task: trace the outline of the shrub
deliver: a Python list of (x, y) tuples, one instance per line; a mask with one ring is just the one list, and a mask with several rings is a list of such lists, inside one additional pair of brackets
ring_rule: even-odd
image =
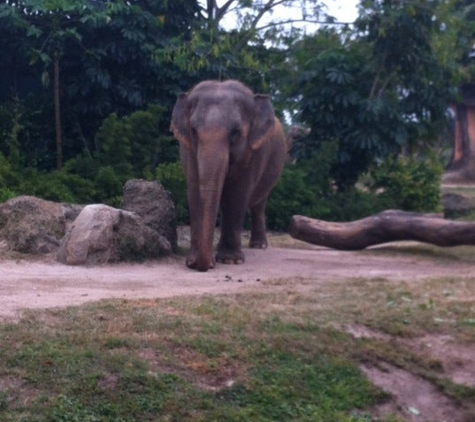
[(2, 187), (1, 189), (0, 187), (0, 203), (1, 203), (5, 202), (14, 197), (17, 196), (16, 192), (13, 191), (8, 188), (6, 188)]
[(168, 134), (164, 135), (160, 130), (161, 123), (164, 118), (165, 108), (157, 105), (151, 105), (145, 110), (137, 111), (120, 119), (114, 112), (104, 120), (95, 137), (98, 148), (98, 155), (100, 164), (112, 167), (123, 183), (130, 178), (150, 178), (157, 163), (164, 163), (178, 160), (178, 149), (177, 142)]
[(330, 210), (328, 214), (318, 216), (318, 218), (324, 219), (330, 221), (351, 221), (363, 218), (381, 211), (385, 208), (384, 202), (381, 197), (370, 192), (365, 192), (360, 190), (355, 187), (351, 187), (341, 192), (337, 191), (328, 196), (324, 200)]
[(423, 212), (437, 212), (441, 211), (440, 187), (443, 171), (443, 167), (439, 159), (433, 155), (430, 155), (422, 160), (416, 157), (406, 156), (395, 158), (388, 158), (371, 172), (372, 182), (370, 182), (370, 188), (372, 192), (376, 193), (380, 191), (381, 198), (387, 208), (395, 208), (408, 211)]
[(333, 194), (329, 176), (330, 171), (335, 159), (335, 155), (338, 145), (337, 141), (321, 142), (319, 151), (308, 159), (299, 161), (294, 165), (285, 168), (278, 183), (269, 196), (266, 214), (267, 218), (267, 227), (272, 230), (286, 230), (293, 215), (298, 214), (316, 218), (322, 218), (331, 214), (331, 207), (326, 199)]
[(123, 183), (119, 177), (111, 166), (104, 166), (106, 167), (101, 167), (98, 171), (94, 181), (97, 191), (97, 195), (98, 201), (115, 207), (119, 206), (121, 200)]
[(36, 196), (50, 201), (74, 203), (89, 203), (94, 201), (96, 191), (93, 182), (74, 174), (70, 174), (63, 170), (49, 173), (40, 173), (33, 169), (27, 169), (25, 173), (24, 181), (19, 188), (19, 194), (24, 194)]
[(16, 190), (20, 184), (21, 178), (19, 174), (13, 170), (9, 161), (5, 157), (1, 152), (0, 155), (0, 202), (4, 202), (13, 197), (16, 196)]
[(177, 224), (189, 224), (189, 216), (187, 198), (187, 193), (186, 178), (181, 165), (178, 161), (174, 163), (169, 163), (158, 165), (156, 172), (156, 177), (170, 193), (174, 201), (177, 215)]
[(267, 219), (267, 227), (271, 230), (285, 231), (288, 227), (292, 216), (296, 214), (304, 215), (314, 217), (329, 211), (325, 203), (321, 202), (317, 194), (318, 187), (308, 184), (306, 168), (301, 166), (294, 166), (285, 168), (278, 183), (269, 196), (266, 213)]

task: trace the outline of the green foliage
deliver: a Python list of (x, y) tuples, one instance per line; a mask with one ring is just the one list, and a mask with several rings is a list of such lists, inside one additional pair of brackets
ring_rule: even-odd
[(98, 194), (97, 199), (101, 202), (105, 203), (112, 206), (117, 206), (119, 205), (122, 192), (123, 183), (120, 177), (114, 169), (110, 166), (106, 166), (104, 167), (100, 167), (94, 180), (95, 186), (97, 190)]
[[(176, 36), (186, 38), (199, 14), (198, 1), (181, 0), (169, 1), (104, 1), (92, 2), (85, 0), (71, 1), (27, 0), (23, 2), (1, 2), (0, 7), (0, 51), (2, 51), (0, 91), (0, 103), (14, 98), (29, 109), (29, 104), (37, 104), (36, 118), (28, 114), (19, 134), (21, 154), (29, 155), (41, 148), (36, 162), (27, 164), (46, 170), (55, 169), (55, 162), (53, 88), (53, 61), (58, 60), (60, 65), (61, 113), (64, 162), (85, 150), (94, 151), (94, 135), (104, 119), (112, 113), (123, 116), (154, 103), (164, 104), (166, 117), (157, 129), (164, 135), (168, 134), (169, 116), (177, 93), (189, 86), (184, 73), (161, 53)], [(39, 117), (42, 124), (33, 137), (28, 125)], [(0, 151), (5, 152), (4, 140), (0, 138)]]
[(319, 218), (330, 221), (351, 221), (363, 218), (377, 213), (385, 209), (385, 204), (381, 197), (370, 192), (366, 192), (362, 191), (356, 187), (352, 187), (342, 191), (336, 191), (324, 200), (328, 203), (330, 211), (325, 215), (315, 216)]
[(0, 188), (0, 203), (5, 202), (14, 197), (17, 196), (16, 192), (13, 191), (8, 188)]
[(330, 213), (330, 207), (326, 199), (332, 194), (331, 183), (329, 174), (333, 164), (338, 141), (321, 143), (319, 152), (308, 159), (299, 161), (294, 165), (285, 168), (278, 183), (269, 196), (267, 207), (267, 225), (269, 229), (285, 231), (289, 225), (291, 217), (296, 214), (314, 217), (321, 217)]
[(15, 190), (18, 186), (20, 180), (20, 176), (12, 168), (10, 162), (6, 159), (4, 155), (0, 153), (0, 202), (4, 202), (13, 197), (16, 196)]
[(119, 119), (118, 115), (113, 113), (104, 120), (95, 137), (99, 152), (99, 158), (102, 165), (109, 166), (119, 173), (124, 181), (131, 177), (133, 170), (130, 161), (132, 153), (132, 147), (130, 139), (131, 132), (131, 128), (127, 121)]
[(92, 182), (77, 175), (69, 173), (63, 170), (49, 173), (40, 173), (33, 169), (28, 169), (23, 176), (23, 180), (17, 188), (17, 194), (31, 195), (39, 197), (44, 199), (58, 202), (79, 203), (88, 203), (95, 202), (95, 187)]
[(313, 218), (331, 221), (349, 221), (359, 219), (378, 212), (384, 209), (384, 202), (381, 197), (373, 193), (363, 192), (353, 187), (342, 191), (331, 189), (331, 181), (328, 174), (322, 190), (322, 186), (308, 180), (307, 165), (298, 165), (284, 169), (281, 179), (270, 195), (267, 208), (267, 225), (270, 230), (286, 231), (293, 215), (303, 215)]
[(395, 208), (408, 211), (425, 212), (440, 212), (441, 208), (440, 185), (443, 172), (443, 167), (438, 159), (434, 155), (424, 159), (420, 159), (410, 156), (402, 156), (397, 158), (388, 158), (371, 172), (373, 180), (370, 186), (373, 192), (383, 191), (380, 194), (382, 200), (387, 208)]
[[(299, 83), (295, 90), (296, 100), (301, 108), (301, 119), (312, 128), (312, 136), (301, 152), (306, 157), (316, 148), (320, 139), (340, 139), (338, 159), (332, 170), (332, 177), (340, 188), (354, 185), (360, 175), (378, 160), (406, 149), (416, 149), (422, 140), (429, 144), (435, 142), (446, 124), (447, 99), (455, 97), (461, 73), (454, 54), (441, 55), (442, 28), (446, 25), (442, 12), (428, 8), (424, 2), (383, 2), (363, 2), (361, 15), (357, 22), (356, 31), (346, 37), (333, 29), (323, 29), (314, 35), (298, 40), (293, 51), (293, 57), (299, 69), (298, 79)], [(454, 25), (455, 17), (449, 21)]]
[(317, 194), (318, 186), (308, 183), (306, 170), (304, 166), (296, 165), (297, 166), (285, 168), (281, 177), (277, 185), (270, 194), (266, 211), (266, 220), (268, 229), (282, 231), (286, 231), (290, 223), (291, 217), (296, 214), (316, 217), (317, 216), (328, 212), (328, 207), (322, 202), (322, 197)]
[(172, 139), (169, 134), (163, 135), (160, 129), (164, 119), (164, 108), (156, 105), (151, 105), (145, 110), (135, 112), (120, 119), (115, 112), (106, 118), (99, 129), (95, 137), (101, 165), (110, 166), (115, 172), (122, 183), (131, 178), (150, 178), (156, 163), (161, 162), (176, 161), (178, 153), (176, 142), (172, 143)]
[(270, 195), (267, 208), (267, 225), (270, 230), (286, 230), (293, 215), (302, 215), (330, 221), (349, 221), (359, 219), (379, 212), (388, 208), (393, 208), (418, 212), (441, 212), (440, 189), (443, 166), (438, 158), (430, 154), (424, 158), (408, 157), (402, 156), (397, 159), (389, 158), (374, 168), (370, 173), (364, 189), (352, 187), (342, 190), (332, 184), (332, 166), (334, 162), (334, 152), (339, 147), (336, 141), (321, 144), (319, 153), (310, 159), (299, 161), (293, 166), (286, 167), (279, 182)]
[[(150, 105), (146, 110), (134, 112), (130, 115), (120, 118), (114, 113), (104, 120), (96, 136), (97, 153), (92, 154), (87, 150), (67, 161), (61, 171), (45, 172), (31, 166), (23, 167), (16, 164), (16, 156), (9, 147), (5, 149), (8, 157), (0, 153), (0, 200), (6, 200), (18, 193), (38, 196), (50, 200), (77, 203), (101, 202), (117, 207), (121, 201), (123, 183), (132, 178), (152, 179), (157, 162), (165, 163), (177, 160), (178, 148), (176, 141), (167, 133), (163, 135), (160, 128), (165, 123), (164, 108), (157, 105)], [(12, 124), (2, 120), (2, 116), (7, 114), (6, 108), (0, 108), (0, 130), (5, 129), (5, 137), (11, 136)], [(186, 219), (186, 207), (181, 216)]]
[(156, 173), (156, 177), (170, 193), (174, 201), (176, 210), (178, 224), (189, 224), (189, 217), (187, 197), (187, 193), (186, 178), (181, 165), (178, 161), (174, 163), (170, 163), (160, 164), (157, 168)]
[[(299, 213), (334, 220), (350, 219), (380, 208), (384, 195), (370, 195), (352, 188), (360, 175), (388, 156), (404, 150), (414, 151), (438, 138), (445, 123), (446, 100), (454, 97), (457, 85), (473, 77), (473, 67), (466, 59), (474, 31), (473, 8), (468, 2), (434, 2), (429, 9), (425, 2), (366, 1), (361, 3), (360, 16), (355, 26), (320, 26), (316, 33), (306, 35), (276, 19), (262, 26), (262, 18), (273, 10), (246, 0), (234, 0), (222, 5), (185, 0), (163, 1), (72, 1), (30, 0), (0, 3), (0, 75), (0, 154), (0, 200), (20, 192), (76, 202), (99, 201), (117, 205), (121, 194), (121, 185), (129, 178), (161, 179), (176, 199), (180, 222), (188, 221), (185, 181), (177, 162), (179, 149), (169, 132), (170, 115), (177, 94), (205, 78), (238, 78), (258, 92), (270, 92), (278, 115), (289, 111), (294, 120), (305, 121), (313, 132), (293, 149), (298, 165), (287, 168), (269, 200), (269, 228), (285, 229), (292, 214)], [(47, 175), (56, 164), (53, 98), (52, 94), (53, 60), (59, 59), (64, 162), (64, 170)], [(285, 0), (282, 5), (302, 7), (304, 19), (323, 21), (322, 5), (316, 0)], [(234, 13), (239, 26), (231, 30), (221, 25), (226, 15)], [(401, 202), (406, 207), (418, 207), (416, 198)], [(410, 197), (401, 187), (394, 196)], [(381, 179), (380, 184), (395, 182)]]
[(22, 116), (23, 111), (21, 105), (18, 100), (7, 102), (0, 106), (0, 139), (4, 139), (4, 143), (0, 143), (1, 151), (4, 155), (9, 157), (9, 163), (17, 169), (20, 164), (20, 142), (19, 135), (23, 129)]

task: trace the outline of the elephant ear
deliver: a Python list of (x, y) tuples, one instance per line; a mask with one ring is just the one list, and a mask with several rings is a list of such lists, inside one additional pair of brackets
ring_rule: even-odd
[(191, 149), (191, 132), (189, 123), (187, 93), (181, 93), (178, 97), (173, 110), (171, 122), (170, 129), (176, 139), (186, 147)]
[(250, 145), (253, 150), (255, 150), (259, 148), (272, 137), (274, 132), (275, 118), (274, 110), (268, 95), (262, 95), (258, 94), (254, 96), (254, 104), (255, 106), (253, 123), (250, 132)]

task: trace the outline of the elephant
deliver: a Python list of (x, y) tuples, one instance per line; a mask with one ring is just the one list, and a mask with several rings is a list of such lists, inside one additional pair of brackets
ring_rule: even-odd
[[(180, 160), (186, 176), (188, 205), (190, 214), (191, 246), (186, 262), (187, 267), (201, 271), (207, 271), (215, 266), (215, 262), (230, 264), (243, 264), (245, 259), (241, 244), (241, 234), (247, 211), (251, 217), (251, 233), (249, 247), (265, 249), (267, 245), (265, 218), (265, 208), (269, 193), (280, 177), (287, 155), (287, 144), (281, 123), (275, 116), (269, 95), (255, 94), (241, 82), (234, 80), (221, 81), (207, 80), (199, 83), (188, 92), (179, 95), (173, 109), (170, 129), (180, 145)], [(213, 239), (218, 214), (220, 214), (221, 233), (215, 258), (213, 256)]]

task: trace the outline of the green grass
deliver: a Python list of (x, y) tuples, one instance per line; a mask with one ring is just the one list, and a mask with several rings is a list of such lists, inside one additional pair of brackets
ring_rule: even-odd
[[(341, 329), (347, 324), (358, 324), (388, 335), (408, 339), (426, 334), (450, 334), (460, 341), (475, 343), (475, 279), (465, 280), (454, 278), (416, 282), (392, 282), (382, 279), (360, 279), (322, 283), (307, 279), (290, 279), (265, 282), (268, 288), (265, 292), (212, 297), (127, 301), (104, 301), (84, 306), (53, 310), (25, 312), (20, 321), (0, 324), (0, 421), (5, 422), (75, 422), (190, 421), (305, 421), (366, 422), (379, 420), (371, 417), (371, 409), (387, 399), (387, 395), (369, 383), (359, 370), (359, 363), (384, 361), (409, 370), (433, 382), (443, 392), (468, 408), (475, 402), (475, 389), (453, 385), (430, 357), (419, 354), (404, 343), (354, 338)], [(388, 416), (385, 421), (396, 421), (396, 417)]]
[[(331, 328), (323, 328), (304, 312), (298, 324), (294, 319), (268, 309), (262, 314), (257, 311), (268, 301), (264, 295), (232, 297), (128, 302), (113, 301), (55, 311), (28, 312), (19, 322), (0, 325), (0, 420), (32, 422), (113, 421), (270, 421), (281, 420), (304, 421), (369, 421), (364, 411), (382, 399), (382, 393), (368, 383), (354, 363), (341, 354), (347, 338)], [(286, 299), (275, 296), (273, 302)]]

